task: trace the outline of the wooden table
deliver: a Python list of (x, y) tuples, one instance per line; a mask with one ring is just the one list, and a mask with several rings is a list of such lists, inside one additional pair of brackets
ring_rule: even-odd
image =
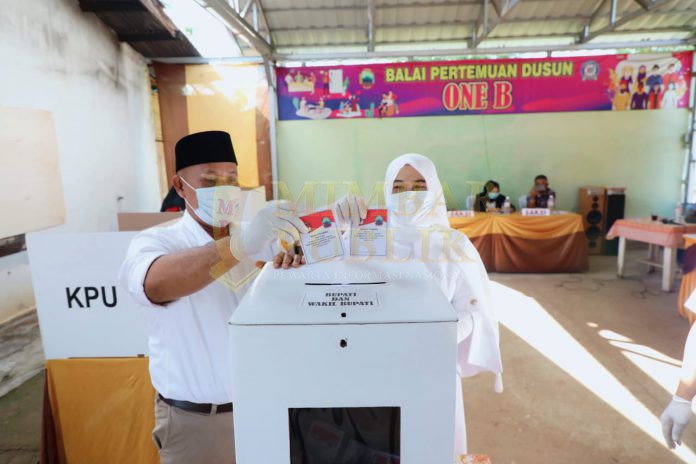
[(579, 214), (564, 212), (556, 212), (549, 216), (523, 216), (519, 213), (508, 214), (490, 213), (477, 213), (472, 217), (450, 217), (450, 225), (468, 236), (477, 249), (488, 271), (519, 273), (541, 273), (580, 272), (588, 269), (587, 244), (582, 219)]
[[(639, 261), (645, 264), (650, 268), (657, 267), (662, 268), (662, 290), (668, 293), (672, 290), (676, 268), (676, 252), (678, 248), (683, 247), (683, 238), (686, 233), (696, 233), (696, 225), (674, 224), (664, 224), (659, 221), (653, 221), (649, 219), (619, 219), (614, 224), (607, 235), (607, 239), (619, 238), (619, 246), (617, 262), (617, 274), (620, 278), (624, 275), (626, 242), (628, 239), (649, 244), (648, 259)], [(661, 262), (657, 259), (655, 246), (663, 249), (663, 254)]]

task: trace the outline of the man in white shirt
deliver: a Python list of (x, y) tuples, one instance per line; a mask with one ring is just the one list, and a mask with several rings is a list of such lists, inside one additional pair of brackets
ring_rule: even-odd
[[(230, 136), (226, 132), (209, 131), (188, 135), (176, 144), (176, 174), (172, 180), (173, 186), (186, 203), (186, 210), (182, 218), (172, 225), (144, 230), (132, 240), (120, 273), (120, 280), (132, 296), (143, 306), (149, 328), (149, 369), (152, 383), (157, 392), (155, 403), (156, 422), (152, 436), (163, 464), (226, 464), (235, 462), (230, 373), (227, 321), (238, 304), (254, 274), (256, 258), (271, 259), (271, 246), (279, 238), (292, 245), (306, 229), (287, 202), (269, 202), (251, 221), (243, 231), (234, 220), (240, 207), (241, 192), (237, 179), (237, 164)], [(290, 251), (278, 253), (274, 261), (276, 267), (299, 266), (302, 258)]]

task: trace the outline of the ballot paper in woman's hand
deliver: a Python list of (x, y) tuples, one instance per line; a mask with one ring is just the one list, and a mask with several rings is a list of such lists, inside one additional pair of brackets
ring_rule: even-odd
[(387, 240), (388, 218), (387, 209), (369, 209), (364, 220), (362, 220), (360, 226), (352, 226), (350, 232), (350, 254), (353, 256), (385, 256), (387, 248)]
[(335, 222), (333, 214), (331, 210), (323, 210), (300, 217), (309, 230), (309, 233), (301, 234), (300, 241), (305, 258), (305, 262), (309, 264), (336, 257), (343, 256), (343, 250), (338, 229)]

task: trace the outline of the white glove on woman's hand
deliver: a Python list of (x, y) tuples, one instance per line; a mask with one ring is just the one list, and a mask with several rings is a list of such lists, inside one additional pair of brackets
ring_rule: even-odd
[(332, 206), (332, 211), (337, 224), (341, 229), (346, 228), (350, 225), (356, 226), (360, 225), (361, 221), (367, 216), (367, 208), (363, 197), (355, 194), (349, 194), (338, 199)]
[(661, 415), (660, 418), (662, 425), (663, 435), (669, 448), (674, 450), (676, 444), (681, 445), (681, 439), (683, 432), (689, 421), (692, 413), (691, 408), (691, 402), (675, 395)]
[(300, 238), (300, 233), (307, 233), (308, 229), (296, 214), (296, 207), (291, 201), (269, 201), (257, 214), (246, 229), (242, 230), (238, 224), (230, 224), (230, 251), (235, 258), (240, 261), (263, 250), (267, 246), (276, 239), (284, 241), (286, 245), (292, 247)]

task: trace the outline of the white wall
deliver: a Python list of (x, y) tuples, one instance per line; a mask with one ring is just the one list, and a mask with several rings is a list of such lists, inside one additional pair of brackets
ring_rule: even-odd
[[(150, 114), (149, 84), (145, 60), (127, 45), (119, 43), (112, 32), (91, 13), (81, 13), (77, 0), (0, 0), (0, 106), (43, 109), (51, 111), (55, 122), (66, 209), (66, 223), (51, 230), (84, 232), (116, 230), (116, 211), (158, 211), (160, 202), (154, 130)], [(33, 306), (26, 256), (20, 255), (0, 259), (0, 321), (8, 314), (22, 307)], [(118, 205), (117, 196), (125, 197)]]

